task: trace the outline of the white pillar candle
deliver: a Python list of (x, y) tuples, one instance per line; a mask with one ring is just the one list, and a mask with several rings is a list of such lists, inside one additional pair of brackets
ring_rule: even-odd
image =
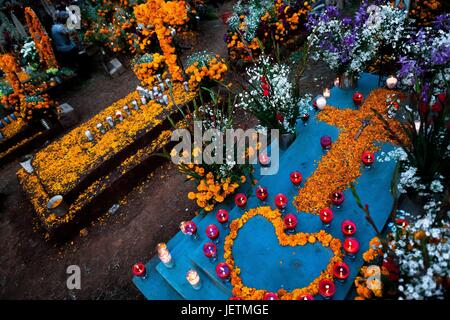
[(324, 98), (326, 97), (321, 96), (317, 98), (316, 103), (317, 107), (319, 110), (323, 110), (327, 103), (326, 99)]
[(136, 100), (134, 100), (130, 103), (132, 104), (134, 109), (137, 110), (139, 110), (139, 108), (138, 104)]
[(167, 105), (169, 104), (169, 100), (167, 95), (163, 95), (162, 99), (163, 99), (164, 104)]
[(131, 112), (128, 106), (126, 104), (123, 108), (123, 109), (128, 116), (131, 116)]
[(184, 81), (183, 84), (184, 90), (187, 92), (189, 92), (189, 86), (187, 81)]
[(157, 250), (159, 259), (163, 262), (165, 266), (169, 268), (173, 267), (173, 262), (172, 257), (165, 243), (161, 243), (157, 245)]
[(116, 118), (119, 122), (123, 122), (123, 117), (121, 112), (120, 111), (116, 111)]
[(85, 134), (88, 139), (88, 140), (92, 142), (94, 139), (93, 135), (91, 134), (90, 130), (86, 130), (85, 133)]
[(191, 284), (193, 288), (197, 290), (200, 289), (201, 285), (200, 281), (200, 277), (196, 270), (192, 269), (191, 269), (187, 272), (186, 277), (187, 281)]
[(103, 134), (104, 134), (106, 133), (106, 129), (104, 127), (102, 123), (99, 123), (96, 125), (98, 130)]
[(159, 85), (160, 91), (163, 92), (165, 91), (165, 87), (163, 82), (160, 82)]
[(161, 79), (161, 75), (159, 74), (156, 75), (158, 82), (159, 82), (163, 81)]
[(325, 88), (323, 92), (323, 96), (326, 98), (329, 98), (331, 94), (330, 90), (327, 88)]
[(386, 82), (386, 86), (390, 89), (394, 89), (396, 86), (398, 81), (396, 77), (395, 76), (391, 76), (387, 78)]
[(111, 116), (107, 116), (109, 117), (106, 117), (106, 121), (110, 126), (112, 129), (114, 126), (114, 122), (112, 117)]

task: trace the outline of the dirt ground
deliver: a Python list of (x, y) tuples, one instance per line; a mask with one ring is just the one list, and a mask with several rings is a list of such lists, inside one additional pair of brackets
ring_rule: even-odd
[[(169, 240), (178, 230), (179, 222), (194, 217), (196, 207), (186, 196), (192, 187), (184, 182), (184, 178), (172, 164), (168, 163), (159, 168), (142, 184), (129, 194), (117, 212), (112, 215), (106, 215), (89, 227), (87, 236), (77, 236), (69, 243), (59, 245), (45, 241), (40, 233), (35, 231), (33, 211), (20, 189), (15, 173), (19, 166), (17, 159), (0, 169), (0, 195), (5, 194), (0, 200), (0, 241), (2, 245), (0, 257), (0, 299), (142, 299), (143, 297), (131, 282), (131, 265), (139, 260), (146, 261), (154, 254), (154, 249), (157, 243)], [(112, 79), (107, 76), (100, 65), (95, 65), (90, 79), (74, 86), (58, 96), (59, 102), (68, 102), (76, 109), (83, 121), (88, 119), (97, 112), (136, 88), (138, 81), (129, 69), (120, 77)], [(187, 53), (202, 49), (212, 51), (226, 56), (226, 47), (222, 40), (226, 28), (219, 16), (224, 12), (231, 9), (233, 3), (227, 2), (218, 11), (219, 19), (202, 22), (198, 33), (202, 36), (192, 43), (192, 48)], [(302, 81), (302, 91), (317, 94), (331, 81), (332, 73), (320, 63), (310, 63)], [(69, 291), (66, 286), (66, 267), (76, 264), (82, 268), (82, 290)], [(255, 120), (247, 114), (238, 111), (237, 118), (242, 127), (249, 127), (255, 124)]]

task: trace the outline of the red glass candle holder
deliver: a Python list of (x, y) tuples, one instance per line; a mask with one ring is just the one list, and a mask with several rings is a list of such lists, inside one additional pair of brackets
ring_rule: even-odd
[(364, 98), (363, 94), (359, 92), (355, 92), (353, 96), (353, 101), (356, 107), (357, 105), (357, 107), (361, 106), (364, 100)]
[(334, 265), (333, 273), (334, 277), (338, 282), (342, 284), (349, 276), (350, 272), (350, 270), (348, 266), (345, 262), (339, 262)]
[(198, 239), (197, 227), (196, 224), (192, 221), (185, 221), (180, 223), (180, 229), (184, 234), (192, 236), (193, 239)]
[(310, 114), (308, 113), (304, 113), (303, 115), (302, 113), (301, 119), (304, 125), (305, 126), (306, 126), (308, 121), (310, 117)]
[(356, 225), (353, 221), (349, 220), (345, 220), (342, 222), (341, 229), (343, 234), (348, 237), (348, 236), (352, 236), (356, 233), (357, 227), (356, 229)]
[(276, 293), (271, 292), (267, 292), (264, 296), (264, 300), (279, 300), (279, 299)]
[(217, 213), (216, 214), (216, 218), (217, 220), (225, 229), (228, 228), (229, 222), (229, 214), (227, 210), (223, 209), (219, 209)]
[(299, 300), (314, 300), (314, 297), (312, 295), (308, 294), (303, 294), (299, 296), (298, 299)]
[(282, 211), (284, 211), (286, 207), (288, 202), (288, 198), (283, 194), (280, 194), (282, 193), (276, 195), (274, 200), (276, 207)]
[(346, 238), (343, 245), (344, 251), (345, 251), (347, 255), (345, 256), (351, 261), (355, 259), (357, 252), (358, 254), (359, 248), (360, 246), (358, 241), (354, 238)]
[(139, 263), (134, 264), (132, 268), (133, 275), (142, 279), (145, 280), (147, 275), (146, 271), (146, 267), (145, 266), (142, 262), (137, 262)]
[(256, 196), (260, 201), (264, 203), (268, 196), (268, 189), (265, 187), (259, 185), (255, 190)]
[(371, 168), (375, 160), (375, 156), (373, 152), (367, 151), (363, 152), (363, 153), (361, 158), (363, 163), (367, 169)]
[(338, 191), (334, 191), (331, 196), (331, 200), (332, 204), (336, 206), (336, 208), (340, 208), (345, 199), (343, 192)]
[(320, 295), (325, 299), (331, 299), (335, 293), (336, 292), (336, 288), (334, 282), (328, 279), (324, 279), (319, 282), (319, 286), (318, 287)]
[(215, 270), (218, 277), (223, 280), (229, 280), (231, 274), (231, 270), (229, 266), (226, 263), (222, 262), (218, 264), (217, 265)]
[(206, 232), (207, 237), (211, 240), (216, 244), (219, 243), (219, 230), (216, 225), (212, 224), (211, 224), (209, 225), (208, 225), (205, 232)]
[(300, 172), (296, 171), (295, 171), (290, 174), (290, 180), (295, 187), (301, 186), (300, 185), (302, 181), (302, 174)]
[(322, 222), (325, 228), (329, 228), (331, 225), (331, 224), (333, 217), (333, 213), (331, 209), (329, 208), (324, 208), (319, 212), (320, 219)]
[(284, 218), (284, 221), (286, 233), (294, 233), (295, 231), (295, 229), (298, 223), (298, 221), (295, 215), (291, 214), (287, 214)]
[(323, 150), (326, 151), (330, 149), (332, 145), (332, 138), (329, 136), (322, 136), (320, 139), (320, 143)]
[(211, 262), (213, 262), (217, 260), (217, 248), (215, 244), (211, 242), (207, 242), (209, 243), (205, 243), (203, 247), (203, 251), (206, 257), (209, 258)]
[(236, 205), (240, 208), (241, 208), (245, 207), (247, 203), (247, 199), (246, 195), (242, 193), (237, 193), (234, 199)]

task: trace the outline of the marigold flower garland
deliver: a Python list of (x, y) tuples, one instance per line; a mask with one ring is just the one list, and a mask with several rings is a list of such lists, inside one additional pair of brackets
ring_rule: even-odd
[(320, 281), (326, 278), (333, 279), (333, 270), (335, 263), (342, 262), (343, 256), (341, 249), (341, 241), (322, 230), (317, 233), (299, 233), (292, 235), (287, 235), (284, 230), (284, 223), (281, 214), (278, 210), (272, 210), (269, 206), (250, 209), (239, 218), (232, 221), (230, 225), (230, 232), (225, 239), (224, 250), (224, 258), (227, 264), (232, 268), (231, 275), (232, 292), (234, 297), (236, 297), (247, 300), (262, 300), (267, 290), (247, 287), (240, 277), (240, 269), (235, 263), (232, 252), (234, 242), (238, 235), (239, 229), (243, 227), (250, 219), (258, 215), (261, 215), (272, 223), (281, 246), (302, 246), (319, 242), (325, 247), (329, 247), (334, 254), (325, 270), (321, 272), (320, 276), (313, 280), (307, 287), (294, 289), (291, 293), (283, 289), (278, 290), (278, 296), (283, 300), (297, 300), (301, 295), (306, 294), (316, 295), (318, 292), (318, 285)]
[[(317, 168), (313, 174), (307, 180), (304, 186), (294, 200), (294, 206), (300, 211), (318, 214), (321, 209), (329, 206), (331, 201), (329, 196), (335, 191), (343, 191), (354, 181), (361, 175), (361, 154), (368, 150), (373, 152), (378, 149), (373, 143), (377, 141), (386, 141), (393, 142), (389, 136), (382, 123), (375, 115), (372, 108), (385, 115), (386, 110), (385, 98), (393, 92), (386, 89), (377, 89), (372, 91), (362, 107), (358, 110), (347, 109), (339, 110), (328, 106), (318, 114), (318, 119), (340, 128), (340, 134), (336, 142), (334, 142), (331, 148), (319, 163)], [(364, 130), (357, 140), (353, 139), (361, 126), (363, 119), (371, 117), (371, 123)], [(392, 124), (393, 129), (397, 132), (401, 132), (400, 126), (396, 120), (389, 120)]]
[(55, 57), (52, 47), (51, 40), (44, 29), (35, 12), (29, 7), (25, 7), (25, 16), (28, 28), (31, 35), (35, 43), (36, 49), (40, 57), (41, 63), (45, 69), (54, 68), (58, 68), (58, 64)]
[(21, 69), (13, 55), (10, 53), (5, 53), (1, 55), (0, 56), (0, 68), (4, 73), (6, 77), (7, 82), (8, 82), (16, 94), (20, 93), (21, 91), (21, 83), (19, 79), (17, 74), (19, 73)]

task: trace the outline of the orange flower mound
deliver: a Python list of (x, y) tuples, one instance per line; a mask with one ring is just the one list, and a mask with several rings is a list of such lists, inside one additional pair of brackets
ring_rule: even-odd
[(251, 209), (245, 213), (239, 218), (231, 222), (229, 235), (226, 237), (224, 247), (224, 258), (227, 264), (232, 268), (231, 275), (232, 292), (235, 297), (247, 300), (262, 300), (268, 290), (246, 287), (240, 276), (240, 269), (235, 263), (232, 253), (233, 245), (239, 231), (249, 220), (257, 215), (261, 215), (272, 223), (281, 246), (303, 246), (310, 243), (320, 242), (324, 247), (328, 247), (332, 250), (334, 254), (325, 270), (321, 272), (320, 276), (315, 279), (307, 286), (303, 288), (297, 288), (290, 292), (283, 289), (278, 290), (278, 296), (283, 300), (297, 300), (301, 295), (306, 294), (316, 295), (318, 292), (318, 285), (320, 281), (327, 278), (332, 280), (333, 276), (333, 270), (335, 263), (342, 262), (343, 256), (341, 249), (341, 241), (322, 230), (320, 232), (311, 234), (305, 233), (299, 233), (292, 235), (287, 235), (284, 231), (284, 223), (281, 214), (278, 210), (272, 210), (269, 206)]
[[(132, 116), (127, 116), (122, 108), (127, 105), (132, 109), (131, 100), (139, 100), (139, 93), (135, 91), (124, 98), (117, 101), (86, 122), (38, 152), (33, 159), (33, 166), (47, 192), (52, 195), (63, 194), (72, 189), (86, 173), (100, 165), (125, 148), (133, 142), (139, 132), (150, 130), (164, 120), (168, 114), (178, 109), (172, 102), (166, 107), (152, 101), (145, 105), (141, 106), (139, 111), (132, 110)], [(193, 99), (196, 93), (191, 91), (186, 94), (181, 83), (173, 83), (173, 94), (179, 106)], [(105, 119), (109, 116), (114, 117), (115, 113), (120, 110), (124, 116), (124, 121), (108, 131), (104, 134), (100, 134), (96, 127), (97, 123), (102, 123), (104, 127), (109, 128)], [(89, 129), (94, 136), (96, 142), (89, 142), (84, 133)]]
[(148, 62), (142, 62), (138, 60), (134, 66), (133, 70), (138, 79), (140, 80), (143, 85), (151, 87), (155, 83), (156, 79), (155, 75), (159, 73), (162, 74), (164, 69), (164, 61), (165, 63), (164, 56), (157, 53), (152, 55), (152, 60)]
[[(328, 106), (318, 114), (318, 119), (340, 128), (340, 136), (320, 162), (314, 173), (308, 179), (294, 200), (294, 206), (300, 211), (317, 214), (323, 208), (330, 206), (330, 196), (333, 192), (346, 190), (350, 183), (356, 180), (361, 174), (361, 156), (363, 152), (368, 150), (374, 152), (378, 149), (373, 143), (377, 141), (384, 141), (393, 142), (390, 138), (381, 121), (375, 115), (372, 108), (384, 115), (386, 110), (386, 95), (392, 95), (392, 91), (380, 88), (372, 91), (360, 110), (344, 109), (338, 109)], [(354, 139), (362, 124), (362, 119), (371, 119), (370, 124), (363, 130), (358, 140)], [(394, 119), (389, 121), (396, 132), (401, 132), (398, 122)]]
[(182, 81), (183, 79), (181, 69), (177, 63), (177, 57), (175, 53), (175, 49), (172, 42), (171, 30), (165, 25), (175, 26), (180, 25), (184, 25), (188, 20), (186, 5), (185, 1), (172, 1), (168, 2), (161, 0), (150, 0), (145, 3), (134, 7), (134, 13), (136, 17), (136, 21), (147, 26), (153, 25), (158, 38), (160, 47), (164, 55), (172, 80)]
[(381, 242), (379, 238), (375, 237), (370, 240), (369, 244), (369, 248), (367, 251), (363, 253), (363, 260), (366, 262), (371, 262), (378, 257), (383, 255), (383, 251), (381, 247)]
[(28, 29), (35, 43), (36, 49), (39, 55), (41, 63), (46, 69), (51, 68), (58, 68), (58, 64), (55, 57), (52, 47), (52, 42), (39, 20), (35, 12), (29, 7), (25, 7), (25, 16)]
[(196, 62), (186, 68), (186, 75), (190, 78), (188, 80), (190, 88), (197, 88), (203, 81), (208, 80), (214, 80), (218, 81), (222, 80), (228, 68), (224, 60), (217, 56), (213, 58), (206, 64), (202, 65)]

